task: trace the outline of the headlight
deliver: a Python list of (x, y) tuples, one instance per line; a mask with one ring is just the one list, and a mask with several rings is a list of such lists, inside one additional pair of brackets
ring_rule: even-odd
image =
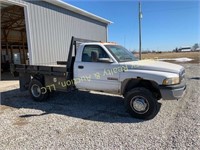
[(179, 84), (180, 82), (180, 78), (178, 77), (174, 77), (172, 78), (168, 78), (162, 81), (164, 82), (161, 84), (166, 85), (170, 85)]

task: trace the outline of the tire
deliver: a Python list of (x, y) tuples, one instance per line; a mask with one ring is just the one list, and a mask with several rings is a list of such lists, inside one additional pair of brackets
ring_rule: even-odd
[(153, 95), (149, 90), (142, 87), (138, 88), (135, 88), (131, 90), (128, 92), (127, 93), (125, 97), (125, 106), (127, 110), (130, 114), (132, 116), (135, 118), (141, 119), (145, 119), (146, 120), (154, 118), (158, 112), (158, 103), (156, 99)]
[(49, 93), (47, 90), (43, 89), (40, 88), (44, 87), (42, 83), (40, 83), (42, 82), (36, 79), (32, 79), (32, 80), (29, 85), (29, 92), (34, 101), (40, 102), (45, 101), (47, 100)]

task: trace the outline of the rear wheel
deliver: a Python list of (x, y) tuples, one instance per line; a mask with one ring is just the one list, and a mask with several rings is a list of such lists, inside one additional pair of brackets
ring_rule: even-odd
[(43, 88), (43, 84), (41, 83), (42, 82), (36, 79), (32, 79), (32, 80), (29, 85), (29, 92), (31, 96), (33, 99), (33, 100), (37, 101), (41, 101), (39, 102), (47, 100), (49, 93), (46, 89), (47, 88)]
[(136, 118), (143, 119), (151, 119), (155, 117), (158, 111), (158, 103), (156, 99), (153, 95), (149, 90), (142, 87), (140, 88), (136, 88), (131, 90), (126, 94), (125, 99), (125, 106), (127, 110), (131, 115), (132, 116)]

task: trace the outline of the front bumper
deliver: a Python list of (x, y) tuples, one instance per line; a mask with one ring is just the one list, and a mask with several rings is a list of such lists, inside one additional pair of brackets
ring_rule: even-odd
[(168, 86), (160, 85), (159, 87), (162, 98), (162, 99), (167, 100), (172, 100), (179, 99), (183, 96), (186, 89), (186, 83), (184, 79), (183, 79), (181, 83), (177, 85), (172, 85)]

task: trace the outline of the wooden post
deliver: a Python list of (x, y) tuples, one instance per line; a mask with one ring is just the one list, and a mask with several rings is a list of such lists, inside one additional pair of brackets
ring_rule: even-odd
[(11, 63), (14, 63), (13, 56), (13, 46), (11, 44), (10, 48), (11, 47), (10, 51), (11, 49)]
[(6, 29), (4, 29), (3, 32), (6, 44), (6, 55), (8, 55), (8, 39), (9, 29), (6, 33)]
[(21, 61), (25, 64), (26, 64), (26, 60), (25, 47), (25, 40), (24, 35), (25, 37), (25, 32), (21, 31), (22, 43), (23, 57), (23, 61)]

